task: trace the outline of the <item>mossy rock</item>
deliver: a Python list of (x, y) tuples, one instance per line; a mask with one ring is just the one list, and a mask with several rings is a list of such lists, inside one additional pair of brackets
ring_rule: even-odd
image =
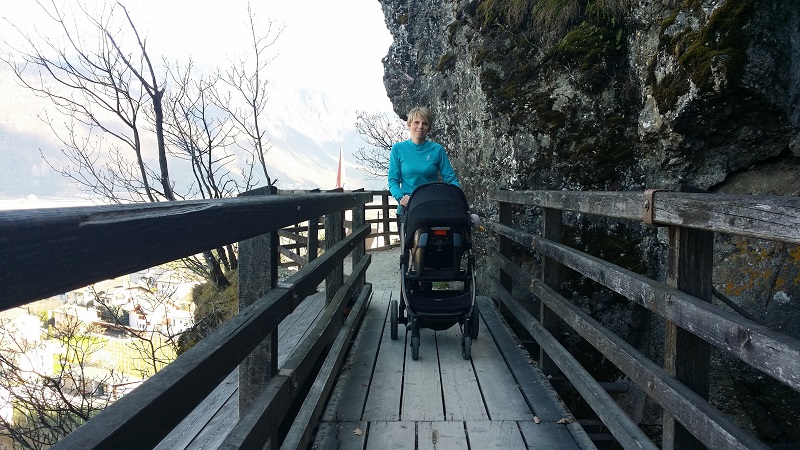
[(674, 36), (665, 36), (665, 30), (675, 22), (677, 15), (681, 12), (702, 17), (703, 13), (695, 0), (690, 0), (683, 3), (662, 25), (662, 35), (660, 47), (672, 54), (677, 60), (679, 69), (672, 78), (665, 77), (654, 90), (660, 108), (671, 108), (679, 96), (688, 91), (688, 80), (695, 84), (701, 94), (711, 92), (716, 88), (714, 71), (715, 67), (722, 72), (718, 75), (723, 76), (729, 86), (736, 86), (740, 81), (747, 63), (746, 46), (746, 38), (743, 29), (754, 13), (753, 0), (731, 1), (725, 2), (719, 6), (699, 30), (687, 30)]
[(586, 81), (590, 91), (597, 91), (606, 85), (612, 75), (608, 69), (616, 66), (622, 58), (623, 53), (623, 32), (621, 28), (614, 29), (585, 22), (571, 29), (550, 53), (557, 60), (580, 71), (580, 76)]

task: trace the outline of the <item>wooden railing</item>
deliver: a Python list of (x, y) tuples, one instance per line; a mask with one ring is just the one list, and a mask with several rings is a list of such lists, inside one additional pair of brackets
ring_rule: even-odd
[[(382, 191), (366, 191), (373, 196), (373, 200), (365, 206), (365, 223), (370, 224), (370, 232), (366, 239), (366, 247), (371, 250), (381, 250), (396, 247), (399, 242), (399, 234), (394, 213), (397, 206), (387, 189)], [(313, 219), (279, 230), (280, 243), (279, 250), (282, 257), (281, 266), (297, 266), (301, 267), (316, 258), (318, 251), (324, 249), (324, 241), (319, 241), (320, 233), (325, 230), (319, 226), (321, 221)], [(287, 195), (304, 194), (317, 191), (294, 191), (278, 191), (279, 195)], [(345, 229), (353, 228), (350, 222), (346, 217), (345, 222)]]
[[(800, 197), (738, 196), (663, 191), (625, 192), (503, 191), (494, 192), (493, 199), (499, 202), (499, 223), (489, 222), (486, 227), (499, 235), (499, 251), (492, 256), (500, 269), (495, 296), (534, 338), (541, 350), (540, 363), (547, 374), (563, 373), (624, 448), (656, 448), (651, 441), (556, 338), (561, 320), (593, 346), (663, 408), (663, 448), (697, 448), (700, 442), (708, 448), (743, 449), (764, 449), (769, 447), (742, 429), (708, 402), (709, 390), (710, 345), (715, 346), (795, 390), (800, 392), (800, 341), (710, 303), (712, 290), (711, 277), (714, 233), (723, 233), (795, 244), (800, 243)], [(644, 222), (651, 225), (668, 227), (667, 283), (661, 283), (570, 247), (561, 241), (562, 211)], [(664, 318), (666, 322), (664, 367), (659, 366), (563, 296), (558, 291), (564, 265), (618, 293)], [(542, 236), (534, 235), (511, 227), (515, 209), (541, 207)], [(540, 302), (539, 311), (530, 312), (509, 294), (513, 282), (522, 283)], [(541, 256), (541, 274), (537, 277), (519, 267), (515, 260), (521, 247)]]
[[(239, 314), (146, 381), (61, 441), (54, 448), (153, 448), (255, 349), (266, 345), (268, 359), (266, 381), (249, 408), (242, 410), (238, 424), (226, 439), (223, 448), (261, 447), (272, 438), (290, 411), (299, 411), (289, 437), (300, 446), (309, 439), (320, 400), (302, 396), (316, 379), (311, 391), (325, 399), (336, 371), (361, 316), (372, 286), (363, 282), (371, 257), (364, 252), (364, 240), (371, 230), (364, 220), (364, 204), (373, 201), (371, 192), (312, 193), (292, 195), (266, 195), (269, 189), (233, 199), (15, 211), (7, 211), (0, 215), (0, 309), (7, 309), (97, 282), (240, 241), (240, 297), (252, 297), (252, 304), (240, 308)], [(287, 226), (325, 216), (326, 251), (279, 284), (276, 276), (279, 260), (277, 247), (278, 231)], [(328, 307), (311, 335), (278, 371), (275, 333), (278, 323), (325, 280)], [(343, 259), (352, 253), (353, 268), (348, 279), (343, 281)], [(345, 236), (343, 219), (346, 210), (352, 211), (352, 232)], [(343, 309), (353, 307), (344, 323)]]

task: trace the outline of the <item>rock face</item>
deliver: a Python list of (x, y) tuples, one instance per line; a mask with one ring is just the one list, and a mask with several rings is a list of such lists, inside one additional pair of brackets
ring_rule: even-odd
[[(800, 195), (800, 8), (796, 0), (672, 0), (553, 2), (529, 0), (380, 0), (394, 42), (384, 61), (386, 91), (401, 118), (414, 105), (429, 105), (437, 115), (431, 137), (445, 146), (474, 210), (496, 220), (496, 207), (487, 196), (494, 189), (639, 190), (687, 185), (718, 193)], [(716, 247), (715, 287), (759, 321), (792, 337), (800, 339), (800, 252), (796, 246), (719, 236)], [(769, 441), (800, 441), (798, 428), (799, 394), (779, 386), (770, 395), (757, 372), (717, 357), (714, 378), (719, 386), (749, 385), (732, 396), (716, 391), (711, 400), (722, 409), (739, 413), (740, 421)], [(602, 242), (624, 249), (614, 262), (663, 280), (663, 234), (637, 224), (618, 224), (610, 231), (585, 218), (568, 223), (567, 228), (591, 254), (603, 253)], [(562, 288), (578, 304), (593, 305), (592, 314), (658, 359), (660, 345), (651, 332), (659, 327), (643, 313), (582, 285), (580, 280), (568, 280)], [(538, 218), (525, 212), (516, 219), (518, 227), (536, 230)], [(743, 267), (751, 268), (746, 280), (741, 277)], [(746, 413), (760, 407), (759, 417)], [(774, 394), (775, 404), (762, 403)]]

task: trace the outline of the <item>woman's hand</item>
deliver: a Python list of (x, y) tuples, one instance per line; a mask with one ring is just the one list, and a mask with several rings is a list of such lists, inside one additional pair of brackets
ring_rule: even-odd
[(410, 197), (409, 195), (405, 195), (400, 199), (399, 204), (404, 207), (407, 207)]

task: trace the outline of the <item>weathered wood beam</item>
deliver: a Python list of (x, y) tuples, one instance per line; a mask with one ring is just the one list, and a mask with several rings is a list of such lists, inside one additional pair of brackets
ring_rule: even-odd
[[(271, 380), (264, 391), (252, 404), (225, 438), (219, 449), (264, 448), (268, 440), (275, 432), (284, 420), (294, 401), (303, 392), (302, 388), (314, 374), (314, 370), (321, 355), (336, 338), (342, 323), (343, 310), (355, 292), (357, 285), (355, 281), (364, 275), (371, 261), (371, 255), (366, 255), (359, 263), (356, 269), (339, 289), (333, 299), (326, 307), (321, 318), (287, 359), (276, 377)], [(277, 448), (276, 443), (272, 443), (272, 448)]]
[(118, 449), (122, 443), (134, 443), (142, 448), (153, 448), (224, 379), (250, 352), (261, 341), (307, 296), (316, 292), (316, 288), (335, 264), (341, 266), (343, 260), (368, 233), (370, 227), (364, 226), (272, 289), (261, 298), (134, 390), (107, 408), (97, 416), (60, 441), (53, 449)]
[(7, 211), (0, 213), (0, 309), (7, 309), (121, 275), (130, 273), (275, 230), (338, 210), (347, 209), (371, 200), (370, 193), (325, 193), (285, 196), (259, 196), (212, 200)]
[(624, 412), (614, 400), (599, 384), (544, 326), (514, 300), (508, 292), (500, 288), (500, 280), (494, 280), (498, 285), (498, 298), (508, 310), (536, 340), (562, 372), (567, 376), (582, 396), (590, 405), (594, 411), (624, 448), (635, 448), (655, 450), (657, 448), (637, 425)]
[[(653, 223), (659, 225), (675, 225), (789, 243), (800, 243), (800, 197), (775, 196), (737, 195), (659, 191), (653, 194), (648, 206)], [(645, 195), (641, 192), (533, 191), (519, 191), (497, 190), (492, 195), (492, 199), (503, 202), (557, 209), (608, 217), (642, 221), (645, 208)]]
[[(671, 376), (662, 368), (590, 316), (585, 312), (529, 273), (500, 255), (492, 255), (492, 259), (505, 270), (514, 273), (516, 278), (528, 284), (530, 291), (546, 304), (563, 320), (641, 388), (670, 414), (674, 416), (689, 430), (690, 430), (709, 448), (742, 449), (764, 449), (769, 448), (743, 430), (725, 414), (713, 407), (707, 400)], [(516, 303), (510, 309), (518, 319), (522, 308), (510, 296), (503, 301)], [(565, 373), (570, 380), (577, 374)]]
[(366, 284), (350, 312), (342, 328), (339, 332), (300, 410), (280, 447), (281, 450), (299, 450), (307, 448), (313, 432), (318, 424), (323, 409), (331, 393), (347, 352), (351, 340), (366, 313), (368, 301), (371, 297), (372, 291), (370, 284)]
[(545, 256), (552, 258), (645, 307), (787, 385), (796, 391), (800, 391), (800, 341), (770, 329), (712, 304), (616, 265), (563, 245), (493, 222), (487, 222), (487, 228), (504, 236)]

